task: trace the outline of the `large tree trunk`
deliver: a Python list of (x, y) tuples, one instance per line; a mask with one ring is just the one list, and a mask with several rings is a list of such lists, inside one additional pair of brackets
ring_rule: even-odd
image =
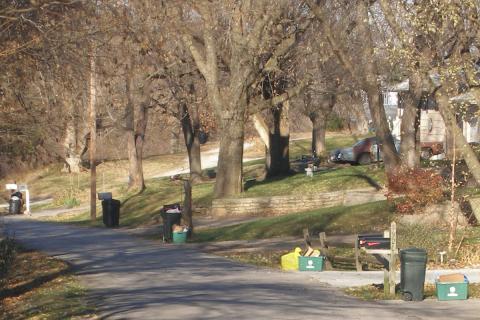
[(319, 112), (311, 113), (309, 117), (312, 123), (312, 153), (314, 156), (318, 156), (325, 152), (326, 152), (326, 138), (325, 140), (326, 133), (327, 119), (323, 113)]
[(404, 109), (401, 126), (401, 136), (400, 157), (402, 162), (402, 166), (410, 169), (417, 168), (420, 164), (420, 151), (417, 136), (418, 136), (420, 120), (420, 102), (422, 97), (421, 78), (415, 74), (410, 77), (410, 90), (403, 95), (402, 103), (404, 104)]
[(379, 86), (375, 85), (376, 86), (370, 86), (367, 90), (370, 110), (378, 143), (382, 152), (385, 168), (386, 175), (389, 176), (397, 171), (400, 162), (389, 127), (385, 112), (381, 90)]
[(446, 125), (450, 130), (451, 133), (454, 137), (455, 145), (454, 147), (460, 150), (471, 173), (477, 182), (480, 183), (480, 163), (476, 155), (468, 143), (464, 136), (462, 131), (457, 124), (454, 112), (452, 112), (450, 103), (448, 95), (445, 89), (442, 87), (436, 91), (436, 98), (439, 110), (443, 118)]
[(269, 148), (266, 149), (266, 164), (267, 176), (274, 176), (285, 175), (290, 172), (289, 153), (289, 119), (288, 117), (289, 105), (288, 101), (279, 106), (271, 110), (272, 116), (273, 127), (270, 132), (269, 139)]
[(370, 28), (369, 23), (368, 7), (369, 5), (367, 1), (359, 1), (357, 7), (357, 21), (360, 34), (364, 34), (365, 43), (362, 49), (362, 55), (365, 60), (364, 73), (363, 80), (359, 79), (364, 85), (368, 98), (370, 111), (376, 131), (376, 135), (378, 142), (383, 154), (386, 175), (389, 176), (397, 170), (400, 162), (389, 127), (384, 108), (382, 91), (378, 79), (378, 72), (375, 58), (374, 45)]
[(198, 115), (198, 110), (195, 110), (191, 116), (186, 104), (182, 103), (179, 107), (179, 113), (181, 117), (181, 124), (188, 155), (191, 179), (194, 180), (200, 178), (202, 174), (201, 159), (200, 141), (199, 137), (200, 129), (200, 123)]
[[(143, 138), (141, 135), (139, 140), (137, 141), (137, 136), (135, 128), (135, 110), (132, 90), (133, 74), (133, 69), (130, 64), (127, 68), (126, 90), (127, 102), (125, 109), (125, 132), (127, 143), (127, 149), (129, 164), (128, 187), (129, 190), (135, 190), (139, 192), (143, 191), (145, 188), (142, 164), (143, 142)], [(145, 110), (142, 105), (139, 120), (140, 123), (145, 119), (144, 124), (140, 124), (140, 127), (146, 128), (146, 123)], [(141, 143), (138, 150), (137, 146), (137, 142)], [(140, 155), (138, 151), (140, 149)]]
[(241, 193), (243, 190), (243, 154), (244, 132), (244, 114), (237, 110), (245, 108), (239, 108), (234, 112), (226, 112), (226, 115), (231, 114), (231, 117), (221, 117), (220, 129), (221, 139), (220, 137), (219, 155), (216, 180), (214, 191), (215, 198), (221, 198)]
[(325, 140), (327, 124), (327, 120), (331, 113), (335, 105), (336, 101), (336, 95), (332, 94), (322, 95), (315, 101), (316, 106), (312, 106), (311, 96), (308, 98), (307, 103), (310, 105), (308, 109), (310, 110), (308, 116), (312, 123), (312, 155), (318, 156), (327, 151), (326, 146), (326, 140)]

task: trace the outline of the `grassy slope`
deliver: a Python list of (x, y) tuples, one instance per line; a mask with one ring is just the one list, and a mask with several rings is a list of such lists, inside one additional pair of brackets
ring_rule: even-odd
[(87, 302), (85, 290), (70, 273), (68, 265), (63, 261), (49, 257), (37, 252), (20, 249), (19, 253), (8, 277), (6, 287), (0, 290), (0, 320), (29, 319), (69, 319), (73, 317), (78, 317), (84, 319), (91, 318), (93, 309)]
[[(240, 196), (245, 197), (252, 197), (306, 193), (338, 190), (346, 188), (358, 188), (371, 186), (370, 181), (372, 180), (379, 184), (383, 183), (383, 173), (381, 169), (366, 166), (362, 167), (358, 166), (331, 170), (318, 173), (311, 179), (304, 174), (300, 174), (258, 182), (253, 180), (248, 180), (246, 184), (246, 192)], [(157, 215), (160, 208), (165, 204), (182, 201), (183, 197), (181, 183), (162, 178), (146, 180), (147, 188), (142, 194), (132, 195), (121, 189), (125, 182), (117, 182), (118, 192), (113, 195), (123, 201), (122, 209), (121, 226), (135, 226), (149, 222), (153, 216)], [(213, 195), (213, 180), (206, 183), (195, 185), (193, 191), (194, 205), (198, 207), (205, 207), (211, 203)], [(333, 148), (351, 144), (356, 140), (351, 136), (335, 134), (330, 136), (327, 140), (327, 145)], [(263, 160), (255, 160), (244, 164), (247, 179), (252, 179), (259, 168), (263, 167)], [(294, 141), (292, 145), (293, 154), (299, 156), (306, 153), (300, 146), (308, 146), (310, 141)], [(90, 224), (88, 214), (84, 213), (78, 216), (65, 218), (62, 220), (86, 224)], [(101, 224), (99, 220), (94, 224)]]
[(345, 189), (349, 189), (370, 187), (374, 185), (384, 185), (384, 179), (383, 169), (372, 166), (348, 166), (343, 168), (331, 169), (324, 171), (316, 172), (312, 178), (302, 173), (286, 177), (271, 178), (264, 181), (248, 181), (246, 185), (246, 191), (240, 196), (245, 197), (253, 197), (277, 195), (302, 194), (333, 191)]
[[(179, 164), (183, 164), (185, 155), (178, 154), (153, 157), (144, 160), (144, 165), (147, 188), (142, 194), (133, 195), (128, 193), (126, 189), (127, 164), (125, 160), (106, 162), (97, 167), (97, 183), (99, 191), (109, 190), (113, 191), (114, 197), (123, 200), (121, 224), (125, 226), (134, 226), (148, 223), (152, 217), (158, 214), (158, 210), (165, 204), (182, 201), (182, 185), (165, 178), (150, 178), (159, 172), (170, 170)], [(299, 174), (262, 181), (254, 181), (259, 170), (263, 168), (263, 160), (259, 159), (245, 163), (246, 191), (241, 197), (253, 197), (331, 191), (347, 188), (358, 188), (371, 186), (371, 181), (383, 185), (383, 170), (370, 167), (349, 167), (317, 173), (312, 179), (303, 174)], [(54, 197), (54, 202), (51, 206), (57, 207), (64, 204), (65, 199), (75, 197), (82, 204), (88, 203), (89, 187), (89, 173), (69, 174), (60, 172), (61, 165), (52, 166), (27, 174), (22, 177), (16, 177), (17, 181), (24, 181), (29, 184), (33, 197)], [(194, 205), (198, 207), (205, 207), (211, 203), (213, 195), (213, 180), (206, 183), (195, 185), (193, 191)], [(353, 144), (358, 137), (334, 133), (327, 136), (327, 148), (332, 149)], [(291, 142), (291, 158), (295, 159), (309, 152), (310, 140), (299, 140)], [(64, 221), (71, 221), (90, 225), (88, 213), (84, 213), (74, 217), (63, 218)], [(98, 205), (98, 212), (101, 213), (101, 207)], [(95, 224), (101, 224), (98, 219)]]
[(202, 230), (196, 232), (195, 241), (212, 241), (245, 240), (259, 239), (286, 236), (294, 236), (301, 237), (303, 229), (308, 227), (312, 234), (317, 234), (321, 231), (348, 234), (366, 232), (382, 231), (387, 227), (391, 218), (391, 209), (385, 201), (349, 207), (342, 207), (326, 208), (300, 213), (296, 213), (283, 216), (266, 218), (232, 226)]

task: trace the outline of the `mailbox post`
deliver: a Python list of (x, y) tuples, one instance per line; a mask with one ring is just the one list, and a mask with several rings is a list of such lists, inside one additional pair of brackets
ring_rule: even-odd
[(376, 257), (384, 266), (384, 291), (385, 295), (395, 295), (396, 277), (396, 256), (398, 253), (396, 242), (396, 223), (392, 221), (390, 230), (383, 235), (359, 235), (357, 239), (358, 244), (357, 245), (368, 253)]
[(25, 213), (28, 214), (30, 214), (30, 196), (29, 192), (28, 187), (25, 183), (24, 185), (20, 185), (18, 186), (18, 190), (21, 192), (25, 192), (25, 205), (26, 209)]

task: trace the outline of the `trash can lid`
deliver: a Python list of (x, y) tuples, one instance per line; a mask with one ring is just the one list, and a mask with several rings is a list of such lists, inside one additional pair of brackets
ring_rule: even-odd
[(400, 259), (403, 260), (407, 260), (412, 261), (414, 260), (423, 261), (427, 259), (427, 252), (425, 249), (417, 248), (407, 248), (409, 249), (404, 249), (400, 251)]
[(400, 252), (405, 253), (411, 254), (409, 253), (416, 254), (425, 254), (428, 252), (424, 249), (420, 248), (409, 248), (405, 249), (400, 250), (402, 251)]

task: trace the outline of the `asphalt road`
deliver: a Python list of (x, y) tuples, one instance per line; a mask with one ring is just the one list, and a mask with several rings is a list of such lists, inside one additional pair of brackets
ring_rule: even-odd
[(119, 231), (96, 228), (84, 228), (36, 221), (22, 216), (0, 218), (5, 221), (5, 231), (28, 247), (42, 251), (72, 263), (81, 280), (89, 289), (91, 299), (97, 304), (99, 315), (105, 319), (301, 319), (380, 319), (384, 320), (421, 319), (480, 319), (480, 300), (445, 302), (432, 300), (420, 302), (366, 302), (345, 296), (338, 290), (305, 273), (286, 273), (255, 268), (234, 263), (230, 261), (196, 251), (186, 246), (167, 245), (139, 239)]

